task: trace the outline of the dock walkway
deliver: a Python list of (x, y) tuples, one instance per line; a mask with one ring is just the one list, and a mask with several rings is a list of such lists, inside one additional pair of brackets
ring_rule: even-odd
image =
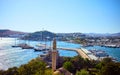
[(65, 50), (76, 51), (78, 54), (79, 55), (84, 58), (86, 58), (90, 60), (92, 60), (92, 58), (88, 56), (88, 55), (83, 49), (83, 48), (78, 49), (70, 48), (56, 48), (59, 50)]

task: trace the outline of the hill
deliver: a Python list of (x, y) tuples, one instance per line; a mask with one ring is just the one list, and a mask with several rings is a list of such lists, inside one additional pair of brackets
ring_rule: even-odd
[(36, 40), (34, 41), (39, 40), (52, 40), (54, 37), (55, 35), (56, 34), (48, 31), (36, 31), (38, 32), (31, 33), (22, 38), (22, 39), (29, 40)]
[[(39, 31), (32, 33), (28, 33), (17, 31), (15, 31), (7, 29), (2, 29), (4, 30), (0, 30), (0, 37), (24, 37), (21, 39), (34, 40), (45, 40), (47, 37), (48, 40), (52, 40), (55, 35), (55, 33), (47, 31)], [(56, 33), (57, 39), (61, 40), (62, 38), (62, 40), (68, 38), (66, 39), (75, 38), (86, 38), (93, 37), (91, 38), (95, 37), (94, 38), (98, 37), (99, 38), (103, 37), (110, 38), (120, 38), (120, 33), (114, 33), (112, 34), (108, 33), (104, 34), (94, 33)]]
[(10, 30), (6, 29), (2, 29), (4, 30), (0, 30), (0, 37), (20, 37), (28, 33), (23, 32)]

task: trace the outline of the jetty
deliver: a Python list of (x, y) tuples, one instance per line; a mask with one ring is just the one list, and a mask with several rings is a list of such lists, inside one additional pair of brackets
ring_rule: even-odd
[(99, 58), (94, 55), (89, 51), (83, 48), (78, 49), (74, 48), (64, 48), (60, 47), (62, 48), (56, 48), (59, 50), (63, 50), (76, 51), (78, 54), (79, 55), (84, 58), (86, 59), (86, 58), (90, 60), (99, 60), (97, 59)]
[[(98, 60), (98, 58), (89, 51), (83, 48), (78, 48), (80, 49), (76, 48), (68, 48), (58, 47), (57, 50), (63, 50), (74, 51), (78, 53), (78, 55), (85, 59), (88, 58), (86, 59), (93, 60)], [(36, 50), (34, 49), (36, 51), (47, 51), (44, 49)], [(52, 47), (49, 47), (50, 51)]]

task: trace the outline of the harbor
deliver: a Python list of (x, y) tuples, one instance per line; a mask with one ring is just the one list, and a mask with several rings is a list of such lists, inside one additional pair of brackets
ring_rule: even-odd
[[(80, 48), (72, 48), (66, 47), (68, 48), (64, 47), (58, 47), (57, 50), (64, 50), (73, 51), (77, 52), (77, 54), (85, 59), (88, 58), (86, 59), (93, 60), (102, 60), (104, 58), (110, 58), (114, 61), (118, 61), (116, 60), (118, 59), (114, 58), (105, 52), (106, 51), (100, 50), (95, 50), (97, 49), (93, 50), (95, 49), (90, 50), (85, 47), (92, 47), (94, 46), (92, 45), (93, 46), (89, 45), (91, 46), (87, 46), (83, 47), (85, 46), (81, 46)], [(39, 43), (34, 46), (31, 46), (25, 43), (20, 43), (22, 44), (15, 45), (15, 47), (19, 47), (23, 49), (33, 49), (35, 51), (39, 52), (39, 51), (44, 53), (48, 53), (46, 52), (51, 51), (52, 47), (51, 44), (51, 42), (49, 46), (45, 43)], [(105, 45), (104, 47), (106, 47)], [(111, 48), (113, 48), (112, 46)]]
[[(45, 51), (47, 50), (41, 51), (36, 51), (33, 49), (23, 49), (20, 47), (12, 47), (14, 44), (14, 38), (2, 38), (2, 40), (0, 40), (0, 64), (1, 68), (0, 69), (5, 69), (16, 66), (18, 67), (23, 64), (25, 64), (30, 61), (30, 60), (35, 58), (41, 55), (45, 55), (48, 53), (45, 53), (51, 50)], [(69, 57), (73, 57), (79, 55), (80, 55), (85, 58), (89, 58), (91, 61), (91, 54), (90, 54), (84, 50), (84, 47), (81, 51), (81, 47), (80, 44), (77, 44), (60, 41), (57, 41), (57, 48), (59, 48), (58, 51), (60, 55), (60, 56)], [(111, 56), (115, 58), (119, 61), (120, 61), (120, 48), (111, 48), (96, 46), (92, 46), (94, 47), (89, 47), (85, 48), (88, 50), (86, 51), (97, 49), (95, 50), (99, 50), (99, 49), (104, 51), (110, 56)], [(30, 44), (28, 42), (27, 44), (33, 47), (36, 47), (37, 44), (41, 43), (36, 41), (31, 41)], [(20, 43), (25, 43), (25, 41), (24, 40), (20, 40), (21, 41), (17, 43), (19, 44)], [(47, 46), (50, 46), (50, 43), (52, 42), (48, 41), (47, 44)], [(43, 45), (44, 43), (45, 42), (41, 42)]]
[[(103, 58), (107, 58), (108, 57), (113, 59), (114, 61), (115, 59), (111, 57), (109, 57), (109, 55), (104, 52), (106, 51), (96, 50), (88, 50), (84, 48), (80, 47), (82, 48), (70, 48), (58, 47), (57, 50), (64, 50), (73, 51), (77, 52), (79, 56), (83, 57), (84, 59), (88, 58), (86, 59), (93, 60), (99, 60), (99, 61), (103, 59)], [(18, 47), (21, 47), (23, 49), (34, 49), (34, 51), (41, 51), (45, 53), (47, 53), (47, 51), (51, 51), (52, 47), (49, 47), (45, 44), (38, 44), (36, 45), (37, 47), (38, 48), (30, 46), (27, 44), (19, 44)], [(44, 54), (44, 56), (45, 56), (45, 55)]]
[[(76, 49), (78, 48), (68, 48), (58, 47), (57, 50), (68, 50), (72, 51), (70, 50), (77, 52), (79, 56), (83, 57), (84, 59), (88, 58), (86, 59), (93, 60), (98, 60), (98, 57), (94, 55), (92, 54), (94, 53), (92, 53), (86, 49), (84, 48)], [(26, 44), (20, 44), (19, 47), (21, 47), (23, 49), (34, 49), (36, 51), (48, 51), (52, 49), (52, 47), (47, 47), (47, 46), (43, 44), (39, 44), (39, 47), (38, 48), (32, 47)]]

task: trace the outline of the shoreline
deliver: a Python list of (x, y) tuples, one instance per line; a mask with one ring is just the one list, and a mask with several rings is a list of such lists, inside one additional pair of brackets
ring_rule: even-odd
[(83, 45), (84, 48), (85, 47), (98, 46), (110, 48), (120, 48), (120, 47), (119, 43), (118, 45), (114, 44), (103, 44), (105, 45), (101, 44), (86, 44), (84, 45), (80, 43), (76, 42), (73, 40), (72, 41), (70, 40), (68, 41), (64, 41), (64, 42), (77, 44)]
[[(65, 41), (60, 41), (60, 42), (63, 42), (61, 44), (58, 44), (59, 45), (59, 47), (68, 47), (68, 48), (71, 47), (71, 48), (77, 48), (78, 46), (76, 47), (76, 45), (75, 46), (72, 46), (72, 44), (71, 44), (72, 42), (69, 43), (65, 43)], [(21, 48), (18, 49), (17, 48), (14, 48), (16, 53), (18, 53), (18, 51), (17, 50), (21, 51), (21, 52), (19, 52), (20, 54), (21, 52), (23, 53), (23, 56), (25, 52), (23, 53), (23, 51), (26, 51), (28, 53), (28, 52), (32, 52), (32, 50), (21, 50)], [(6, 45), (8, 46), (14, 44), (14, 40), (11, 41), (11, 40), (10, 41), (5, 41), (6, 43), (10, 43), (10, 44), (7, 45), (7, 44), (5, 44), (5, 47)], [(1, 51), (1, 55), (3, 55), (2, 51), (4, 51), (7, 50), (7, 47), (5, 49), (4, 48), (2, 49), (2, 47), (0, 47), (0, 49), (2, 49), (2, 50), (0, 50)], [(33, 58), (32, 56), (29, 57), (29, 55), (28, 55), (28, 60), (29, 58)], [(0, 68), (4, 68), (5, 70), (6, 68), (3, 67), (1, 65)], [(118, 56), (118, 59), (117, 59), (120, 62), (120, 59), (119, 59), (120, 57)], [(6, 55), (8, 55), (7, 57), (9, 57), (9, 54), (6, 53)], [(70, 44), (69, 46), (67, 46), (66, 44)], [(112, 57), (117, 57), (117, 56), (112, 56)], [(2, 59), (3, 57), (1, 56), (1, 58), (0, 59)], [(106, 49), (110, 49), (106, 47)], [(112, 51), (116, 51), (114, 49)], [(33, 45), (31, 40), (31, 43)], [(40, 43), (36, 41), (37, 43)], [(73, 43), (73, 44), (76, 44), (76, 43)], [(11, 47), (8, 47), (8, 48), (11, 48)], [(11, 58), (9, 59), (11, 61)], [(13, 65), (13, 64), (10, 64), (10, 65)], [(77, 45), (79, 45), (78, 43)], [(0, 46), (2, 46), (1, 44)], [(9, 52), (9, 50), (7, 52)], [(37, 53), (36, 55), (38, 55)], [(25, 60), (26, 62), (27, 60)], [(4, 41), (4, 38), (3, 38)], [(120, 53), (118, 52), (119, 50), (117, 52)], [(13, 53), (14, 53), (14, 50)], [(16, 60), (19, 61), (19, 60)], [(1, 43), (1, 41), (0, 42)], [(11, 43), (13, 43), (11, 44)], [(20, 56), (18, 55), (18, 56)], [(15, 62), (16, 63), (16, 61)], [(59, 41), (58, 41), (59, 42)], [(13, 48), (12, 48), (13, 49)], [(3, 50), (4, 49), (4, 50)], [(10, 51), (11, 52), (11, 51)], [(27, 55), (27, 54), (26, 55)], [(12, 57), (12, 56), (11, 56)], [(22, 59), (21, 60), (22, 60)], [(24, 60), (23, 60), (24, 61)], [(2, 61), (3, 62), (3, 61)], [(6, 61), (5, 61), (6, 62)], [(21, 62), (20, 62), (21, 63)]]

